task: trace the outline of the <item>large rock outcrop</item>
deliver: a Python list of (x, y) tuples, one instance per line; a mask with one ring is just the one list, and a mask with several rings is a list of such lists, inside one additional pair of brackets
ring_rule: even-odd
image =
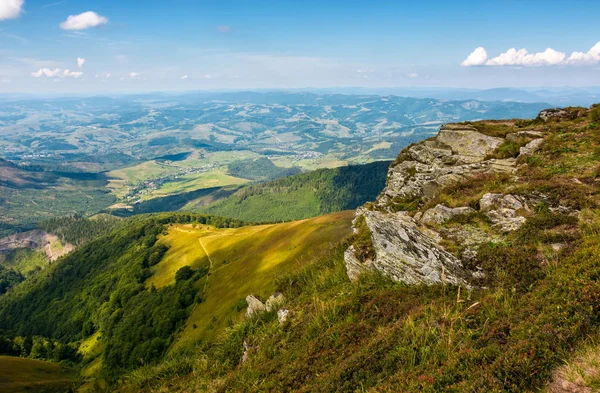
[[(396, 281), (408, 284), (429, 284), (446, 283), (469, 286), (472, 277), (482, 273), (466, 269), (462, 260), (472, 260), (476, 252), (477, 245), (501, 238), (504, 233), (518, 229), (525, 221), (528, 207), (524, 199), (511, 195), (493, 194), (485, 195), (481, 202), (480, 212), (488, 217), (498, 234), (492, 235), (475, 227), (445, 227), (445, 222), (456, 216), (476, 214), (477, 210), (467, 206), (450, 208), (441, 204), (416, 214), (398, 210), (416, 200), (420, 203), (426, 203), (436, 198), (441, 190), (455, 183), (494, 173), (514, 174), (517, 169), (517, 158), (501, 159), (493, 158), (494, 154), (505, 142), (522, 144), (522, 155), (535, 154), (543, 145), (543, 132), (532, 130), (510, 132), (505, 138), (486, 135), (469, 124), (444, 125), (435, 137), (410, 146), (401, 152), (397, 160), (389, 169), (386, 187), (375, 202), (357, 210), (356, 216), (364, 218), (372, 243), (370, 253), (358, 252), (354, 245), (350, 246), (344, 254), (349, 278), (355, 279), (365, 270), (377, 270)], [(445, 250), (441, 240), (445, 238), (460, 243), (462, 247), (460, 258)], [(360, 259), (359, 255), (375, 255), (364, 260)]]
[(460, 125), (448, 125), (442, 127), (437, 137), (412, 146), (401, 153), (401, 160), (390, 168), (387, 180), (387, 186), (378, 199), (378, 204), (382, 206), (392, 203), (395, 198), (407, 198), (420, 197), (427, 201), (434, 198), (439, 190), (451, 184), (478, 174), (492, 171), (497, 172), (513, 172), (516, 168), (514, 159), (493, 159), (485, 160), (487, 156), (503, 143), (504, 139), (485, 135), (470, 126)]
[(392, 214), (366, 210), (362, 209), (361, 213), (365, 219), (373, 241), (373, 245), (377, 258), (367, 264), (360, 263), (354, 255), (353, 249), (349, 248), (346, 254), (347, 268), (350, 278), (354, 279), (365, 269), (377, 269), (394, 280), (410, 284), (424, 283), (429, 284), (446, 283), (457, 284), (466, 284), (469, 274), (458, 259), (438, 245), (437, 240), (418, 227), (413, 218), (403, 212)]

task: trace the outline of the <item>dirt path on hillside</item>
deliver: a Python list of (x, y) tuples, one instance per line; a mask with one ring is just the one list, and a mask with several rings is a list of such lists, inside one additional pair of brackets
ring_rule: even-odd
[(209, 269), (202, 293), (202, 297), (203, 295), (204, 297), (206, 290), (213, 268), (213, 263), (209, 253), (208, 252), (203, 244), (202, 239), (203, 238), (199, 238), (198, 240), (200, 245), (201, 246), (209, 261)]

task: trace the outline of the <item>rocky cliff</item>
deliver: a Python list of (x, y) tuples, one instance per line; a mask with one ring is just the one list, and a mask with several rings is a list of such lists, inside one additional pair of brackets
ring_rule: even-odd
[(568, 214), (578, 214), (574, 210), (562, 205), (560, 200), (527, 186), (527, 178), (520, 175), (521, 169), (535, 162), (535, 155), (543, 148), (546, 139), (561, 121), (587, 116), (587, 110), (579, 108), (542, 111), (536, 120), (528, 121), (490, 121), (444, 125), (435, 137), (410, 146), (403, 150), (389, 169), (386, 187), (376, 200), (358, 209), (354, 223), (354, 232), (361, 242), (356, 241), (346, 250), (345, 257), (348, 274), (351, 279), (356, 279), (361, 272), (375, 269), (396, 281), (408, 284), (422, 283), (426, 284), (447, 283), (469, 286), (483, 275), (479, 266), (472, 264), (480, 244), (503, 241), (509, 233), (517, 230), (525, 223), (535, 207), (543, 204), (553, 210)]

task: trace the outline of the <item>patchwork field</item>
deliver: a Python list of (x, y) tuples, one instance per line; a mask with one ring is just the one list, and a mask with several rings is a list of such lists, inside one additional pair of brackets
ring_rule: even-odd
[(57, 364), (37, 360), (14, 357), (0, 356), (0, 391), (4, 393), (29, 392), (65, 392), (77, 382), (77, 378), (76, 373)]

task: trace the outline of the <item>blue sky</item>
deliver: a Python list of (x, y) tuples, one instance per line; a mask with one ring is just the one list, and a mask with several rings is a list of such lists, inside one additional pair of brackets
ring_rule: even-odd
[(245, 0), (231, 1), (145, 0), (96, 1), (76, 0), (0, 0), (0, 91), (47, 92), (82, 92), (159, 90), (330, 87), (358, 86), (373, 87), (468, 87), (473, 88), (543, 86), (600, 86), (600, 46), (595, 46), (600, 40), (600, 2), (591, 0), (555, 1), (421, 1)]

